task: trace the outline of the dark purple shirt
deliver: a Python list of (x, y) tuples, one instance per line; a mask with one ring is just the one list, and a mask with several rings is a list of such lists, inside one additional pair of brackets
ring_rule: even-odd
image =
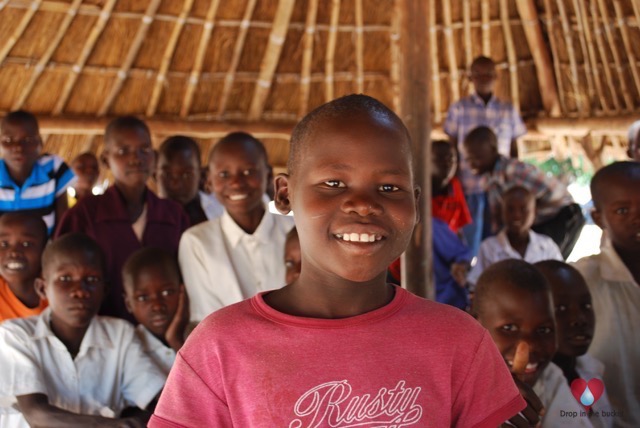
[(103, 195), (91, 196), (82, 199), (63, 216), (54, 234), (54, 239), (71, 232), (82, 232), (94, 239), (101, 246), (106, 258), (106, 272), (109, 288), (100, 310), (100, 314), (126, 319), (135, 323), (133, 316), (127, 310), (123, 299), (122, 268), (129, 256), (139, 249), (149, 246), (162, 248), (176, 254), (181, 235), (189, 226), (189, 220), (182, 207), (176, 202), (159, 198), (150, 190), (146, 189), (147, 220), (141, 243), (134, 233), (124, 198), (115, 186), (110, 186)]

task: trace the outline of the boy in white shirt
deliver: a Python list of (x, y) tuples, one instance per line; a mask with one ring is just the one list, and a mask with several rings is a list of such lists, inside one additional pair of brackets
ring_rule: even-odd
[(226, 136), (215, 145), (209, 156), (209, 181), (217, 198), (225, 208), (223, 215), (188, 229), (182, 236), (179, 247), (179, 261), (190, 303), (191, 321), (198, 322), (215, 310), (253, 296), (258, 292), (280, 287), (285, 284), (285, 269), (282, 263), (286, 234), (293, 226), (293, 218), (270, 213), (263, 201), (270, 172), (265, 148), (260, 141), (247, 133), (235, 132)]
[(501, 208), (502, 221), (504, 228), (495, 236), (485, 239), (481, 244), (476, 263), (468, 275), (468, 281), (472, 284), (476, 283), (483, 270), (498, 261), (512, 258), (519, 259), (532, 263), (549, 259), (563, 260), (560, 250), (553, 240), (547, 236), (534, 232), (531, 228), (535, 220), (536, 204), (534, 196), (525, 186), (513, 186), (504, 192)]
[[(0, 365), (3, 371), (3, 380), (0, 384), (0, 427), (46, 426), (50, 427), (95, 426), (138, 426), (145, 423), (150, 415), (145, 410), (156, 398), (165, 383), (165, 376), (143, 351), (132, 326), (126, 321), (96, 315), (105, 292), (104, 271), (104, 257), (100, 248), (94, 241), (82, 234), (70, 234), (52, 243), (45, 249), (42, 259), (42, 277), (36, 281), (36, 288), (41, 298), (48, 300), (49, 306), (40, 316), (6, 321), (0, 327)], [(124, 408), (137, 407), (128, 418), (117, 420)]]

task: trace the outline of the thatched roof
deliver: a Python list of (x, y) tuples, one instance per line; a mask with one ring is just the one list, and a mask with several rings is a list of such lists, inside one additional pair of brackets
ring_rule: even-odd
[[(102, 129), (110, 116), (133, 113), (149, 120), (157, 144), (169, 134), (185, 133), (197, 136), (205, 151), (228, 130), (246, 128), (265, 140), (273, 163), (282, 166), (286, 158), (288, 132), (297, 119), (314, 107), (343, 94), (364, 91), (401, 110), (400, 80), (405, 62), (402, 38), (412, 37), (401, 27), (401, 16), (407, 0), (183, 0), (0, 0), (0, 114), (23, 107), (40, 116), (47, 149), (68, 159), (85, 150), (100, 151)], [(429, 3), (429, 37), (411, 42), (430, 50), (432, 119), (436, 127), (443, 119), (450, 102), (469, 92), (468, 67), (473, 58), (483, 53), (498, 62), (498, 96), (512, 100), (526, 117), (595, 118), (594, 135), (608, 135), (608, 142), (622, 146), (621, 132), (640, 109), (640, 42), (640, 3), (636, 0), (434, 0)], [(560, 132), (567, 121), (546, 121), (558, 135), (584, 135), (586, 127), (574, 132)], [(615, 126), (597, 118), (621, 117)]]

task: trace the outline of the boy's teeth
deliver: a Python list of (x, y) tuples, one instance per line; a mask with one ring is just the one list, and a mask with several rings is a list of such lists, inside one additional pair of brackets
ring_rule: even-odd
[(240, 195), (230, 195), (229, 198), (230, 199), (233, 201), (242, 200), (246, 198), (247, 196), (246, 194), (242, 194)]
[(20, 269), (23, 268), (24, 264), (20, 262), (9, 262), (7, 265), (8, 268), (14, 270)]
[(336, 234), (335, 236), (339, 239), (343, 239), (344, 241), (357, 242), (374, 242), (382, 238), (375, 235), (376, 234), (372, 234), (360, 233), (362, 234), (354, 233), (345, 233), (343, 234)]
[(533, 370), (537, 368), (538, 367), (538, 363), (529, 363), (526, 365), (526, 369), (529, 370)]

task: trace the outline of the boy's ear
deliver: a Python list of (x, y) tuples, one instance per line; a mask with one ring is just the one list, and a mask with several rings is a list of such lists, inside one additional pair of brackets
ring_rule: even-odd
[(600, 227), (603, 230), (605, 230), (604, 223), (603, 225), (602, 219), (602, 215), (601, 211), (595, 208), (591, 210), (591, 215), (596, 225)]
[(288, 174), (281, 173), (276, 176), (275, 181), (275, 190), (274, 199), (275, 205), (279, 212), (285, 215), (289, 213), (291, 209), (289, 186), (289, 178)]
[(46, 286), (45, 280), (39, 277), (35, 279), (34, 286), (37, 294), (42, 300), (46, 300), (47, 298), (45, 290), (46, 289), (45, 284)]

